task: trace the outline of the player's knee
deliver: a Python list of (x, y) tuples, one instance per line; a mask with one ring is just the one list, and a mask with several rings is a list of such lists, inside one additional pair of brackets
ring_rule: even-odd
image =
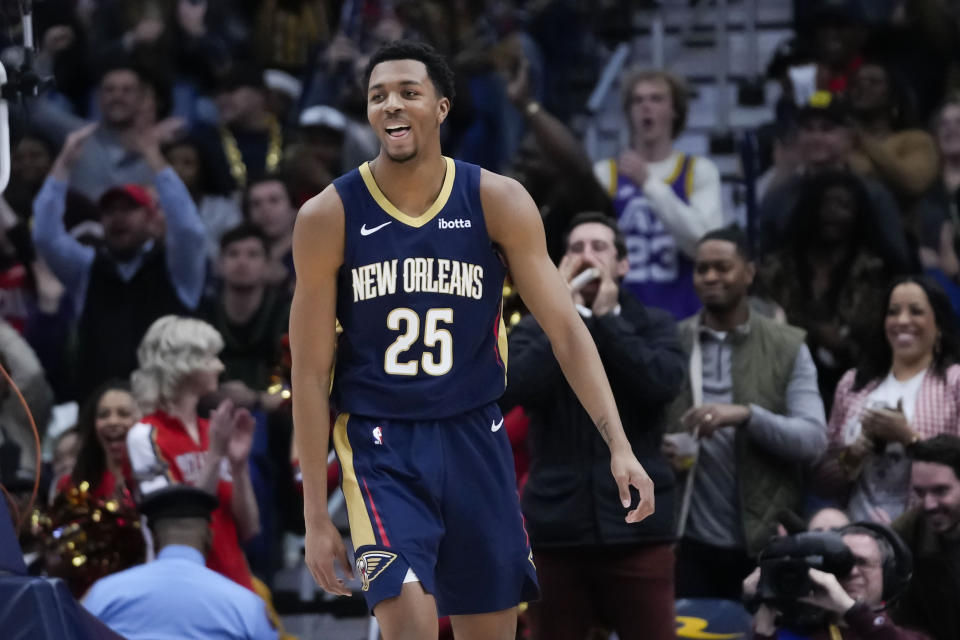
[(450, 617), (455, 637), (459, 640), (512, 640), (516, 637), (517, 617), (517, 608), (511, 608), (506, 610), (491, 613), (468, 615), (455, 615)]
[(383, 600), (375, 606), (373, 612), (377, 619), (384, 640), (417, 640), (437, 637), (438, 631), (437, 611), (434, 598), (425, 592), (420, 583), (406, 583), (399, 596)]

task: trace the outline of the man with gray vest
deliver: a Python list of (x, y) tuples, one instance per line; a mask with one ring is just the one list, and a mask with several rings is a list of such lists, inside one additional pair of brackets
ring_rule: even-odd
[(744, 234), (734, 226), (706, 233), (697, 244), (693, 280), (703, 311), (679, 324), (680, 341), (690, 358), (690, 379), (670, 408), (664, 448), (680, 472), (685, 488), (678, 526), (680, 533), (677, 570), (677, 596), (740, 599), (741, 582), (756, 564), (752, 559), (776, 532), (778, 515), (785, 509), (799, 511), (802, 494), (802, 466), (817, 459), (827, 446), (824, 406), (818, 391), (815, 366), (800, 329), (772, 321), (749, 309), (748, 291), (756, 271), (748, 256)]

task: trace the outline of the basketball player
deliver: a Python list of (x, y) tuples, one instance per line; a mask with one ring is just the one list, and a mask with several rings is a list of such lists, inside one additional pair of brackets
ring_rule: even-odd
[[(610, 448), (612, 472), (630, 523), (653, 513), (653, 484), (631, 451), (593, 341), (572, 304), (568, 289), (548, 257), (539, 212), (526, 191), (515, 181), (441, 155), (439, 130), (451, 107), (454, 80), (447, 64), (428, 46), (402, 41), (388, 44), (373, 55), (368, 66), (368, 120), (382, 143), (378, 157), (338, 179), (301, 208), (294, 234), (294, 258), (298, 278), (291, 314), (294, 415), (305, 497), (306, 561), (319, 586), (333, 594), (350, 595), (333, 568), (335, 559), (349, 575), (349, 561), (339, 533), (327, 514), (326, 460), (328, 451), (330, 402), (338, 414), (332, 435), (340, 463), (357, 566), (366, 599), (388, 640), (437, 637), (437, 615), (449, 615), (457, 640), (513, 640), (516, 630), (516, 604), (538, 597), (535, 569), (518, 505), (510, 446), (496, 401), (504, 390), (507, 360), (501, 310), (502, 283), (508, 268), (522, 298), (545, 330), (567, 378)], [(336, 367), (332, 399), (328, 398), (336, 341)], [(334, 338), (338, 318), (344, 331)]]

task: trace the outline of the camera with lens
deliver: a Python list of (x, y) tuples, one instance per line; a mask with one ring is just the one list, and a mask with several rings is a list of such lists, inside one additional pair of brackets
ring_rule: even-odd
[(855, 561), (853, 554), (845, 543), (840, 532), (829, 531), (825, 532), (805, 532), (776, 539), (762, 551), (759, 558), (760, 576), (757, 591), (750, 603), (754, 608), (765, 603), (780, 612), (779, 627), (803, 633), (815, 630), (828, 622), (828, 613), (824, 610), (798, 600), (810, 594), (815, 587), (809, 576), (809, 570), (814, 569), (833, 574), (839, 579), (846, 577), (852, 571)]

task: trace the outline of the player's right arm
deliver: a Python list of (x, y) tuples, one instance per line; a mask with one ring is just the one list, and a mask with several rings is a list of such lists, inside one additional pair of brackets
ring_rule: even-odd
[(328, 592), (341, 595), (351, 595), (334, 573), (334, 558), (340, 562), (345, 573), (351, 574), (351, 566), (339, 532), (330, 519), (327, 509), (327, 461), (330, 431), (329, 391), (335, 348), (337, 273), (343, 260), (344, 244), (344, 209), (338, 194), (332, 185), (303, 205), (299, 212), (293, 234), (293, 254), (297, 280), (291, 308), (289, 334), (292, 359), (292, 388), (294, 435), (303, 477), (306, 563), (317, 583)]

